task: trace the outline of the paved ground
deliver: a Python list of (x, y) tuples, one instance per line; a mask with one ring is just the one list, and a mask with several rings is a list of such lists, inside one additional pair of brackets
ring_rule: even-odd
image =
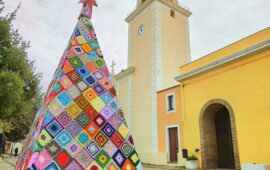
[[(0, 170), (15, 170), (15, 166), (16, 158), (12, 157), (14, 158), (6, 158), (8, 157), (4, 158), (1, 160), (0, 161)], [(164, 169), (150, 168), (144, 168), (144, 170), (166, 170), (168, 169)], [(217, 170), (216, 168), (215, 170)]]
[[(15, 170), (15, 168), (16, 158), (12, 157), (14, 158), (6, 157), (4, 157), (4, 159), (3, 157), (1, 161), (0, 159), (0, 170)], [(164, 169), (148, 168), (143, 169), (146, 170), (164, 170)]]
[[(5, 155), (4, 156), (2, 159), (1, 161), (0, 159), (0, 170), (14, 170), (15, 168), (16, 158), (14, 157), (12, 157)], [(150, 168), (146, 168), (143, 170), (163, 170), (165, 169)]]
[[(0, 170), (14, 170), (15, 168), (16, 158), (14, 157), (5, 156), (1, 159), (3, 160), (0, 160)], [(165, 170), (165, 169), (149, 168), (144, 168), (144, 170)]]
[[(14, 158), (5, 158), (1, 160), (0, 161), (0, 170), (13, 170), (15, 169), (15, 165), (16, 159)], [(143, 170), (163, 170), (165, 169), (160, 169), (152, 168), (154, 169), (150, 168), (146, 168)]]
[(144, 170), (165, 170), (167, 169), (162, 169), (150, 168), (144, 168)]
[(165, 168), (158, 169), (160, 168), (156, 169), (158, 168), (144, 168), (144, 170), (170, 170), (168, 169), (163, 169)]
[(17, 159), (15, 157), (11, 157), (4, 155), (1, 160), (1, 157), (0, 160), (0, 170), (14, 170), (15, 168), (15, 164)]

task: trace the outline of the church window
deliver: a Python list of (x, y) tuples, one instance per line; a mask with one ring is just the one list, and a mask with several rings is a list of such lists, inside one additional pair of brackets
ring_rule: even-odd
[(140, 25), (138, 29), (138, 33), (139, 35), (143, 35), (145, 30), (144, 27), (144, 25)]
[(172, 9), (170, 13), (171, 17), (175, 18), (175, 11), (173, 10)]
[(167, 113), (174, 112), (175, 110), (175, 94), (174, 93), (172, 94), (168, 94), (166, 97), (166, 109)]

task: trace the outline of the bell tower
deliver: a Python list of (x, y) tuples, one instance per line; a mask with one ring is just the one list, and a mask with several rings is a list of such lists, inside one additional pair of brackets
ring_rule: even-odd
[[(149, 0), (137, 0), (137, 6), (138, 6), (142, 4), (147, 1)], [(170, 1), (175, 4), (178, 4), (178, 1), (176, 0), (168, 0), (166, 1)]]
[(137, 6), (138, 6), (145, 2), (146, 1), (148, 0), (137, 0)]
[(178, 4), (178, 0), (137, 0), (137, 8), (125, 19), (129, 25), (129, 42), (128, 67), (135, 67), (136, 70), (146, 63), (141, 63), (140, 60), (145, 61), (149, 60), (149, 67), (153, 73), (151, 76), (154, 80), (155, 75), (157, 90), (161, 90), (176, 85), (176, 81), (172, 77), (178, 76), (178, 67), (190, 61), (190, 53), (189, 30), (188, 18), (191, 14), (190, 10)]
[(137, 4), (136, 9), (125, 19), (129, 25), (128, 64), (128, 68), (115, 76), (116, 83), (119, 99), (122, 104), (124, 112), (127, 114), (126, 119), (129, 127), (136, 141), (136, 147), (143, 162), (155, 164), (167, 164), (167, 153), (159, 153), (157, 122), (157, 92), (174, 86), (178, 84), (174, 79), (178, 74), (178, 68), (182, 65), (190, 62), (190, 49), (189, 38), (188, 17), (192, 14), (189, 10), (179, 5), (177, 0), (137, 0)]

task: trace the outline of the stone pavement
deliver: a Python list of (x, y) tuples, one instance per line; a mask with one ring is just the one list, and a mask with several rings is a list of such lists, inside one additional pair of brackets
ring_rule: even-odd
[(162, 165), (147, 164), (143, 163), (144, 170), (184, 170), (185, 168), (176, 164)]
[[(161, 167), (163, 168), (151, 167), (153, 168), (147, 167), (145, 168), (144, 166), (144, 170), (172, 170), (172, 169)], [(178, 169), (176, 170), (185, 170), (187, 169), (180, 168)], [(175, 170), (177, 168), (173, 169)]]
[[(15, 170), (15, 166), (17, 159), (18, 158), (6, 155), (3, 155), (2, 159), (0, 161), (0, 170)], [(144, 168), (144, 170), (166, 170), (162, 168), (163, 169), (155, 168)]]
[(1, 157), (0, 160), (0, 170), (14, 170), (15, 168), (15, 166), (17, 159), (18, 158), (6, 155), (3, 155), (2, 159)]
[[(3, 155), (2, 159), (0, 159), (0, 170), (15, 170), (15, 166), (17, 159), (18, 158), (7, 155)], [(144, 168), (144, 170), (164, 170), (166, 169), (152, 168)]]
[(151, 168), (144, 168), (144, 170), (169, 170), (167, 169), (163, 169)]
[[(9, 155), (5, 155), (1, 158), (3, 159), (0, 159), (0, 170), (15, 170), (15, 166), (17, 159), (16, 157), (8, 156)], [(144, 170), (170, 170), (168, 169), (163, 167), (159, 168), (155, 167), (146, 167), (148, 168), (144, 168)], [(222, 169), (214, 169), (217, 170), (224, 170)], [(179, 170), (183, 169), (181, 168), (179, 168)]]

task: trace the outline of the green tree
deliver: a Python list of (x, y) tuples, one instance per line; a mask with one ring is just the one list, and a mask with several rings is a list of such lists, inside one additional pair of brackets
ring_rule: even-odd
[(34, 118), (39, 103), (41, 99), (41, 94), (39, 86), (41, 74), (35, 73), (34, 62), (28, 59), (28, 55), (26, 50), (30, 47), (30, 43), (28, 41), (24, 41), (20, 35), (17, 29), (14, 29), (12, 22), (16, 19), (16, 14), (19, 9), (20, 5), (18, 7), (13, 13), (9, 13), (4, 16), (4, 4), (3, 0), (0, 0), (0, 124), (9, 124), (11, 128), (7, 128), (8, 130), (7, 137), (8, 135), (9, 140), (16, 141), (23, 139), (28, 132)]
[(23, 93), (24, 81), (20, 78), (18, 74), (13, 72), (1, 71), (0, 74), (0, 108), (1, 118), (3, 118), (11, 116), (12, 114), (13, 113), (18, 110), (23, 106), (19, 106), (23, 103), (21, 102), (23, 99)]

